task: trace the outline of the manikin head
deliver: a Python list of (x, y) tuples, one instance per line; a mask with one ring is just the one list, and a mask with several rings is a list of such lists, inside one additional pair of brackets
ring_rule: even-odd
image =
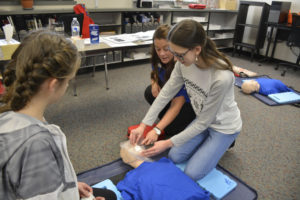
[(250, 94), (254, 92), (259, 92), (260, 85), (259, 84), (256, 80), (247, 80), (249, 81), (244, 81), (241, 87), (242, 91), (246, 94)]

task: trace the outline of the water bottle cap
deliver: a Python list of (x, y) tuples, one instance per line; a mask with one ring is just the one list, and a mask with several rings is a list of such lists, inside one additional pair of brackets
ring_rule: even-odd
[(73, 17), (73, 20), (77, 20), (77, 18), (75, 17)]

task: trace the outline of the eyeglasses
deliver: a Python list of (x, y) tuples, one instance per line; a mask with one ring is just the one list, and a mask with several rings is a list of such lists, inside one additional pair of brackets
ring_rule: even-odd
[(185, 52), (181, 54), (179, 54), (175, 52), (173, 52), (169, 47), (169, 50), (173, 55), (179, 59), (179, 60), (184, 61), (184, 56), (192, 49), (189, 49)]

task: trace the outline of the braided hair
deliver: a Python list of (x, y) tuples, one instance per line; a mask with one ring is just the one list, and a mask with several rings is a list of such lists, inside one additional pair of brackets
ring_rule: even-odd
[[(201, 46), (201, 51), (200, 55), (204, 62), (210, 67), (213, 63), (216, 63), (215, 67), (219, 69), (228, 70), (233, 71), (232, 67), (234, 67), (230, 61), (224, 54), (217, 50), (216, 45), (207, 35), (203, 27), (200, 23), (189, 19), (185, 19), (187, 20), (183, 20), (174, 26), (170, 31), (168, 35), (168, 40), (177, 45), (186, 48), (191, 49), (197, 46)], [(203, 67), (202, 65), (198, 67)]]
[(25, 107), (32, 97), (38, 93), (41, 85), (49, 78), (55, 78), (61, 81), (77, 70), (80, 65), (80, 57), (76, 48), (72, 43), (72, 42), (57, 34), (46, 30), (40, 30), (33, 32), (26, 36), (23, 41), (16, 50), (12, 56), (12, 58), (8, 64), (4, 73), (4, 84), (7, 90), (7, 91), (1, 99), (2, 106), (0, 106), (0, 113), (11, 110), (14, 111), (18, 111)]

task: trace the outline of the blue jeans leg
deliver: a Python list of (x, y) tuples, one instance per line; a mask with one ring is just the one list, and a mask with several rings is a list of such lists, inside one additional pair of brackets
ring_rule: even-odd
[[(194, 180), (198, 180), (202, 178), (212, 170), (217, 164), (221, 158), (228, 148), (236, 138), (240, 132), (232, 134), (226, 134), (220, 133), (210, 128), (205, 131), (203, 136), (201, 138), (202, 133), (196, 136), (192, 139), (186, 143), (178, 147), (173, 147), (170, 151), (169, 155), (171, 160), (173, 160), (175, 163), (182, 162), (187, 160), (187, 164), (184, 172)], [(199, 142), (190, 142), (193, 140), (197, 140)], [(192, 154), (187, 155), (189, 151)], [(186, 153), (179, 152), (181, 150)], [(176, 156), (171, 154), (176, 153)], [(180, 156), (184, 159), (179, 159)], [(174, 161), (173, 158), (178, 159)], [(196, 148), (191, 151), (192, 148)], [(198, 145), (195, 144), (198, 143)]]
[(170, 150), (168, 156), (174, 163), (182, 163), (186, 161), (192, 156), (202, 143), (208, 136), (209, 133), (208, 130), (206, 130), (204, 131), (182, 145), (181, 146), (173, 147)]

